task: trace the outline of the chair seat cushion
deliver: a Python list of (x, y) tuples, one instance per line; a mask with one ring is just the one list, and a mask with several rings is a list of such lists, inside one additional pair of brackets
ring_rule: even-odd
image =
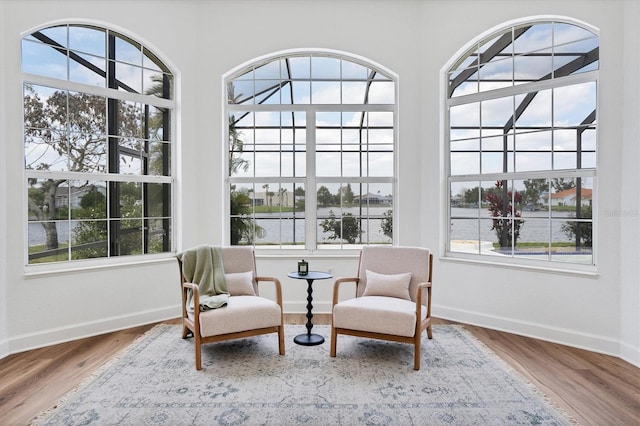
[[(416, 306), (415, 302), (394, 297), (376, 296), (365, 296), (347, 300), (336, 304), (333, 311), (333, 327), (362, 331), (410, 337), (414, 336), (416, 324)], [(426, 318), (427, 308), (423, 306), (421, 312), (421, 320)]]
[[(280, 305), (269, 299), (257, 296), (230, 296), (227, 306), (221, 308), (205, 311), (200, 313), (200, 332), (203, 337), (206, 337), (218, 335), (281, 325), (281, 312)], [(189, 318), (193, 319), (193, 314), (189, 314)]]

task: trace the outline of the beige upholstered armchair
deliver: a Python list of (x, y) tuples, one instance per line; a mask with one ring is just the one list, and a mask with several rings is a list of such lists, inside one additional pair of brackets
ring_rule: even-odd
[[(281, 284), (277, 278), (257, 276), (256, 272), (255, 255), (251, 247), (221, 247), (217, 253), (221, 255), (221, 259), (228, 295), (223, 295), (222, 307), (204, 310), (198, 308), (205, 298), (201, 293), (202, 287), (186, 278), (184, 262), (189, 251), (179, 254), (178, 259), (181, 281), (183, 338), (187, 338), (191, 333), (195, 338), (195, 363), (197, 371), (201, 369), (201, 345), (210, 343), (270, 333), (277, 333), (279, 341), (279, 353), (283, 356), (285, 352)], [(275, 301), (259, 296), (258, 285), (262, 282), (271, 282), (275, 288)], [(194, 256), (194, 251), (207, 246), (191, 249), (190, 256)], [(204, 275), (214, 272), (205, 270)], [(190, 263), (194, 263), (194, 258), (190, 257)]]
[[(365, 246), (361, 252), (357, 278), (338, 278), (334, 283), (333, 297), (330, 356), (336, 357), (337, 335), (342, 334), (414, 344), (414, 370), (420, 370), (421, 333), (426, 330), (428, 338), (432, 339), (431, 317), (432, 265), (433, 257), (428, 249), (408, 247), (385, 247)], [(356, 284), (355, 298), (339, 301), (339, 292), (342, 285), (350, 282)]]

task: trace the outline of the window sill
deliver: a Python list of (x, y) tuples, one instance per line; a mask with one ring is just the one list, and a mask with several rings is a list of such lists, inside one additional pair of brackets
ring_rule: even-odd
[(32, 265), (26, 265), (24, 272), (25, 278), (38, 278), (50, 276), (62, 275), (97, 271), (106, 269), (136, 267), (162, 263), (175, 262), (175, 253), (161, 253), (163, 254), (139, 256), (128, 256), (124, 258), (115, 258), (75, 261), (60, 263), (55, 263)]
[(510, 262), (506, 259), (499, 262), (484, 257), (464, 255), (459, 253), (448, 252), (439, 258), (445, 262), (472, 264), (481, 266), (492, 267), (555, 274), (560, 274), (592, 278), (598, 278), (598, 274), (596, 266), (592, 265), (566, 264), (539, 264), (542, 262), (528, 263), (521, 261), (523, 260)]

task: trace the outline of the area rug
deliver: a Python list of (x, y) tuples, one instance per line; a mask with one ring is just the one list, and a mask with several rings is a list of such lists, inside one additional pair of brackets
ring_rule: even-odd
[(328, 340), (319, 346), (299, 346), (293, 342), (293, 337), (307, 330), (302, 326), (286, 326), (286, 356), (279, 355), (275, 334), (207, 345), (202, 348), (203, 370), (195, 371), (193, 339), (181, 339), (181, 326), (161, 324), (153, 328), (56, 406), (35, 420), (38, 425), (390, 425), (571, 425), (569, 417), (557, 410), (536, 390), (461, 326), (451, 325), (433, 326), (433, 340), (423, 339), (421, 371), (413, 371), (413, 351), (411, 345), (338, 335), (337, 358), (329, 357), (329, 326), (317, 326), (312, 330)]

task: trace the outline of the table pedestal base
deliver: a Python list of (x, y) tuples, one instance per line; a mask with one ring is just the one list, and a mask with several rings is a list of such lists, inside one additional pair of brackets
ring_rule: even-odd
[(320, 335), (316, 334), (305, 334), (307, 333), (298, 335), (294, 338), (294, 342), (301, 345), (310, 346), (318, 345), (324, 343), (324, 337)]

